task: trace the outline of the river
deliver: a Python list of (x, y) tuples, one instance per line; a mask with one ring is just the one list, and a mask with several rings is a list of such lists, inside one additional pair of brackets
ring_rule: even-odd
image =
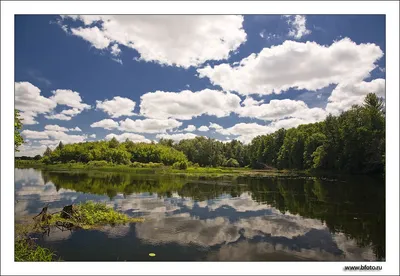
[[(62, 260), (69, 261), (297, 261), (372, 261), (385, 259), (385, 179), (359, 176), (337, 180), (305, 177), (232, 177), (214, 178), (167, 175), (116, 173), (92, 171), (84, 172), (60, 172), (31, 169), (15, 169), (15, 221), (19, 223), (36, 215), (48, 203), (50, 211), (58, 211), (64, 206), (89, 200), (105, 202), (110, 206), (133, 217), (143, 217), (146, 221), (122, 226), (108, 226), (97, 230), (51, 231), (49, 235), (39, 236), (38, 244), (53, 249)], [(148, 253), (156, 253), (151, 258)]]

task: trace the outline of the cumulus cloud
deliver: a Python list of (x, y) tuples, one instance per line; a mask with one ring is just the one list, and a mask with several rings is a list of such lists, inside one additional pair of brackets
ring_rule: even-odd
[(127, 139), (128, 139), (133, 142), (141, 142), (150, 143), (151, 141), (142, 135), (130, 133), (125, 133), (118, 135), (119, 134), (110, 133), (112, 134), (108, 134), (105, 138), (107, 140), (111, 140), (112, 138), (116, 138), (119, 142), (123, 142)]
[(177, 134), (158, 134), (157, 133), (156, 138), (161, 139), (161, 138), (166, 139), (171, 139), (175, 142), (178, 142), (185, 139), (192, 139), (198, 136), (192, 133), (179, 133)]
[(24, 153), (24, 155), (33, 156), (31, 155), (41, 154), (44, 146), (53, 146), (57, 145), (61, 140), (64, 144), (73, 143), (79, 143), (85, 141), (87, 137), (86, 135), (72, 135), (62, 132), (63, 128), (56, 125), (47, 125), (45, 130), (41, 131), (23, 130), (21, 133), (25, 139), (39, 140), (41, 141), (37, 141), (42, 145), (40, 146), (24, 145), (20, 152)]
[(79, 132), (83, 131), (78, 127), (74, 127), (76, 128), (70, 128), (69, 131), (74, 131)]
[[(68, 30), (68, 24), (63, 20), (67, 18), (81, 22), (84, 26), (69, 29), (72, 34), (80, 37), (89, 42), (98, 49), (108, 49), (112, 54), (119, 53), (116, 47), (120, 45), (135, 49), (140, 55), (140, 59), (148, 62), (152, 61), (166, 65), (174, 65), (186, 68), (199, 65), (208, 60), (220, 60), (227, 59), (230, 53), (235, 50), (246, 41), (246, 34), (242, 27), (243, 17), (238, 15), (153, 15), (101, 15), (97, 16), (77, 15), (73, 16), (63, 16), (61, 26)], [(97, 20), (101, 27), (88, 27)], [(112, 42), (113, 46), (109, 47)]]
[(311, 33), (311, 31), (306, 28), (306, 16), (302, 15), (297, 15), (293, 16), (284, 16), (288, 18), (287, 21), (291, 28), (290, 29), (288, 35), (296, 39), (300, 39), (302, 37)]
[(326, 107), (326, 111), (333, 114), (333, 115), (337, 115), (344, 111), (349, 109), (353, 105), (360, 105), (363, 103), (365, 96), (369, 93), (375, 93), (379, 97), (385, 97), (385, 79), (375, 79), (369, 82), (361, 82), (353, 84), (340, 84), (333, 90), (331, 96), (328, 98), (328, 102)]
[(135, 102), (128, 98), (126, 98), (117, 96), (110, 100), (100, 101), (96, 101), (96, 108), (101, 110), (105, 112), (113, 118), (117, 118), (123, 116), (131, 116), (135, 115), (133, 112), (134, 109), (136, 104)]
[(88, 136), (91, 138), (96, 138), (96, 134), (92, 134)]
[(71, 30), (72, 34), (80, 37), (90, 42), (95, 48), (99, 49), (103, 49), (108, 47), (111, 41), (110, 39), (106, 37), (102, 31), (96, 25), (95, 27), (89, 28), (84, 28), (80, 27), (78, 28), (72, 28)]
[(173, 118), (183, 120), (189, 120), (195, 117), (203, 115), (213, 115), (217, 117), (223, 117), (227, 116), (238, 108), (241, 100), (237, 95), (215, 90), (206, 89), (196, 92), (186, 90), (179, 92), (168, 92), (158, 91), (150, 93), (147, 93), (141, 96), (140, 113), (146, 117), (163, 119), (168, 118)]
[(20, 115), (23, 120), (23, 125), (28, 125), (37, 124), (36, 118), (38, 114), (45, 114), (51, 112), (55, 108), (57, 104), (51, 100), (45, 97), (40, 95), (41, 90), (37, 87), (28, 82), (15, 82), (15, 108), (21, 111)]
[(62, 127), (58, 125), (46, 125), (44, 128), (47, 130), (60, 131), (67, 132), (70, 130), (64, 127)]
[(189, 125), (182, 131), (192, 132), (196, 130), (196, 127), (193, 125)]
[(210, 121), (210, 125), (209, 128), (211, 129), (220, 130), (218, 129), (222, 129), (224, 128), (220, 125), (215, 123), (211, 123)]
[(103, 119), (103, 120), (93, 123), (90, 126), (93, 128), (97, 128), (95, 127), (107, 129), (109, 130), (114, 129), (119, 127), (119, 123), (111, 119)]
[(45, 118), (49, 119), (53, 119), (62, 120), (68, 121), (72, 119), (72, 117), (70, 117), (64, 114), (60, 113), (59, 114), (45, 115)]
[(245, 117), (256, 118), (261, 120), (270, 121), (293, 117), (305, 120), (311, 123), (312, 122), (323, 120), (326, 116), (326, 112), (320, 108), (309, 108), (303, 101), (287, 99), (279, 100), (271, 100), (270, 103), (257, 105), (258, 101), (251, 100), (251, 98), (246, 98), (248, 104), (236, 110), (240, 117)]
[(331, 84), (358, 82), (369, 76), (370, 72), (376, 68), (375, 62), (382, 57), (383, 53), (379, 46), (372, 43), (362, 44), (356, 44), (347, 37), (328, 46), (320, 45), (315, 42), (304, 42), (286, 41), (280, 45), (262, 49), (259, 54), (254, 53), (240, 61), (239, 65), (235, 66), (225, 63), (213, 67), (209, 65), (197, 70), (200, 78), (207, 77), (214, 85), (218, 85), (227, 91), (236, 91), (243, 95), (255, 94), (266, 95), (274, 93), (278, 94), (291, 88), (315, 91)]
[(120, 48), (119, 48), (118, 44), (114, 44), (111, 48), (111, 54), (115, 56), (118, 56), (121, 52)]
[(204, 132), (209, 131), (209, 128), (206, 126), (202, 126), (198, 128), (198, 131)]
[(145, 133), (157, 133), (164, 132), (167, 130), (171, 130), (181, 126), (182, 123), (174, 119), (156, 119), (132, 120), (128, 118), (123, 121), (119, 121), (120, 127), (118, 128), (122, 131), (132, 132)]
[(45, 139), (49, 138), (47, 132), (40, 131), (24, 130), (20, 133), (26, 138), (31, 139)]
[(46, 115), (45, 117), (48, 119), (69, 120), (73, 117), (81, 113), (83, 110), (92, 108), (87, 104), (83, 103), (79, 93), (75, 91), (63, 89), (59, 89), (52, 91), (53, 95), (49, 98), (57, 105), (64, 105), (72, 108), (61, 111), (61, 113), (55, 114)]

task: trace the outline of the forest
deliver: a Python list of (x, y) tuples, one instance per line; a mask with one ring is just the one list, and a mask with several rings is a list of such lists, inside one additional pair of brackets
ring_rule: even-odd
[[(45, 164), (86, 163), (102, 165), (107, 164), (123, 164), (138, 168), (142, 164), (154, 164), (170, 166), (179, 169), (185, 169), (192, 166), (207, 167), (244, 167), (256, 169), (268, 169), (319, 170), (352, 173), (371, 174), (385, 172), (385, 120), (384, 101), (371, 92), (366, 96), (362, 105), (355, 105), (349, 110), (342, 113), (338, 116), (329, 115), (323, 122), (302, 125), (286, 130), (282, 128), (272, 134), (256, 136), (248, 145), (236, 140), (226, 143), (213, 139), (204, 137), (182, 140), (175, 144), (172, 140), (162, 139), (157, 143), (134, 143), (128, 139), (124, 142), (119, 142), (114, 138), (109, 141), (100, 141), (71, 144), (60, 143), (53, 151), (48, 147), (42, 156), (16, 158), (21, 160), (32, 159)], [(15, 149), (24, 142), (18, 132), (21, 124), (16, 111), (15, 136)]]

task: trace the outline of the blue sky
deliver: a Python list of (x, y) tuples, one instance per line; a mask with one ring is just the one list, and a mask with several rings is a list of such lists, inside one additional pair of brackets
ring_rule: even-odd
[(67, 143), (116, 138), (122, 141), (128, 138), (134, 141), (155, 141), (163, 137), (176, 140), (202, 135), (226, 141), (236, 138), (248, 144), (254, 136), (273, 132), (281, 127), (287, 128), (323, 120), (328, 113), (337, 114), (360, 102), (369, 91), (385, 97), (385, 16), (309, 15), (181, 16), (15, 16), (15, 107), (20, 109), (25, 124), (22, 133), (27, 142), (17, 155), (33, 155), (42, 153), (47, 146), (54, 147), (60, 140)]

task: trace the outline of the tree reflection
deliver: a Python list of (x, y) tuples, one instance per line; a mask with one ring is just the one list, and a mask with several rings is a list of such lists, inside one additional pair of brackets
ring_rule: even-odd
[(142, 175), (122, 173), (91, 172), (79, 173), (66, 173), (42, 171), (42, 176), (46, 182), (51, 181), (56, 186), (57, 190), (61, 188), (74, 190), (79, 192), (103, 195), (108, 195), (111, 199), (119, 193), (126, 195), (137, 193), (155, 193), (160, 197), (171, 197), (173, 193), (199, 201), (209, 200), (225, 195), (236, 197), (245, 192), (249, 192), (253, 200), (261, 204), (269, 204), (283, 213), (288, 212), (308, 218), (318, 219), (327, 225), (332, 233), (342, 232), (349, 238), (356, 240), (359, 247), (372, 246), (374, 253), (379, 260), (385, 258), (385, 195), (384, 180), (379, 178), (361, 177), (348, 178), (344, 182), (305, 178), (254, 178), (239, 177), (232, 179), (218, 179), (198, 178), (169, 175)]

